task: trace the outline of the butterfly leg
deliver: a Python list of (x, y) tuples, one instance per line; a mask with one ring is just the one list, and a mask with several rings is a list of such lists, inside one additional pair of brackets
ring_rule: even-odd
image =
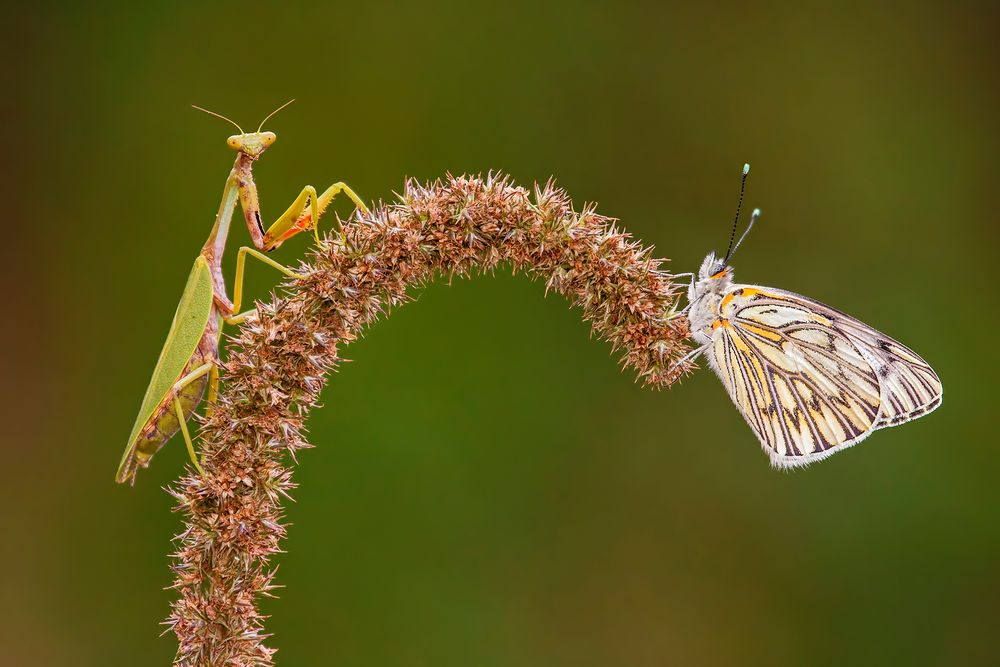
[(669, 369), (668, 374), (678, 370), (682, 370), (684, 365), (694, 361), (708, 349), (709, 345), (707, 344), (694, 349), (679, 360)]
[[(690, 294), (692, 289), (693, 288), (697, 278), (696, 274), (692, 272), (683, 272), (685, 273), (673, 274), (672, 277), (676, 278), (689, 277), (690, 279), (688, 294)], [(674, 316), (686, 316), (691, 306), (690, 302)]]

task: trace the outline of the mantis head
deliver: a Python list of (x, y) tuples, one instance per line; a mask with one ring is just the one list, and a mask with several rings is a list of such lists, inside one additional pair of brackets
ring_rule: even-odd
[(227, 145), (231, 148), (254, 160), (258, 158), (276, 139), (275, 133), (262, 130), (264, 123), (280, 110), (291, 104), (295, 100), (291, 100), (270, 113), (261, 123), (257, 131), (249, 133), (244, 132), (238, 124), (226, 117), (198, 106), (191, 105), (196, 109), (225, 120), (232, 124), (239, 130), (240, 134), (230, 136), (227, 140)]
[(259, 132), (246, 133), (230, 136), (227, 140), (227, 145), (231, 148), (244, 154), (252, 159), (257, 159), (276, 139), (275, 133), (271, 132)]

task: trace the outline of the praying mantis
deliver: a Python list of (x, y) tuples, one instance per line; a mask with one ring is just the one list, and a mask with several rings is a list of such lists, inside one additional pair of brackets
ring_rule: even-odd
[[(366, 214), (369, 210), (352, 189), (342, 182), (335, 183), (320, 194), (310, 185), (305, 186), (285, 212), (265, 232), (261, 219), (258, 192), (252, 176), (252, 165), (276, 139), (274, 132), (262, 131), (265, 123), (276, 113), (288, 105), (291, 100), (268, 115), (255, 132), (248, 133), (228, 118), (199, 107), (195, 108), (232, 123), (240, 132), (227, 138), (227, 145), (238, 154), (226, 182), (221, 203), (209, 237), (196, 258), (175, 313), (173, 321), (143, 400), (115, 478), (118, 483), (134, 483), (137, 469), (147, 467), (154, 454), (180, 430), (192, 462), (199, 473), (204, 474), (185, 421), (194, 413), (207, 387), (209, 414), (217, 397), (219, 380), (219, 343), (223, 323), (233, 325), (242, 323), (253, 311), (239, 313), (243, 292), (243, 282), (246, 257), (253, 257), (294, 279), (301, 276), (263, 254), (275, 249), (294, 235), (311, 228), (319, 244), (318, 220), (335, 196), (343, 192)], [(238, 250), (232, 301), (228, 298), (221, 263), (229, 230), (238, 201), (255, 248), (244, 246)]]

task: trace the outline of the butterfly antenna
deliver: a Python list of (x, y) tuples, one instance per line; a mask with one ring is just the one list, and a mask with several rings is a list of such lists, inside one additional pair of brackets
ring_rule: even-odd
[(257, 132), (260, 132), (266, 122), (277, 113), (295, 101), (294, 98), (280, 106), (265, 117), (258, 128)]
[(729, 246), (723, 262), (723, 266), (727, 266), (730, 258), (734, 250), (734, 241), (738, 223), (744, 198), (746, 181), (750, 168), (749, 163), (745, 163), (743, 169), (740, 194), (737, 208), (729, 242)]
[(761, 210), (759, 208), (755, 208), (752, 213), (750, 221), (746, 229), (734, 246), (731, 255), (735, 253), (761, 214)]
[(191, 106), (195, 109), (224, 120), (232, 124), (239, 130), (240, 134), (246, 134), (239, 125), (227, 117), (217, 113), (198, 106), (192, 104)]

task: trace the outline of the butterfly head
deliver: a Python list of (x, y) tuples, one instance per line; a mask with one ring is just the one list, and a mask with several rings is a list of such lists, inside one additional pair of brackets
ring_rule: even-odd
[(735, 226), (728, 250), (724, 258), (719, 258), (714, 251), (708, 254), (703, 261), (698, 272), (697, 287), (697, 293), (710, 292), (720, 294), (728, 290), (733, 282), (733, 268), (728, 262), (760, 215), (760, 209), (754, 209), (749, 223), (743, 234), (734, 245), (733, 241), (735, 234)]
[(736, 233), (744, 196), (746, 181), (749, 171), (749, 164), (745, 164), (743, 169), (740, 194), (726, 255), (720, 259), (714, 251), (708, 254), (703, 261), (697, 275), (697, 280), (692, 283), (689, 288), (689, 302), (693, 303), (703, 296), (710, 294), (721, 295), (728, 291), (733, 282), (733, 270), (729, 263), (731, 258), (751, 229), (760, 215), (760, 209), (754, 209), (747, 227), (738, 240), (736, 240)]
[(724, 258), (720, 260), (714, 252), (710, 253), (703, 262), (699, 272), (699, 282), (706, 280), (712, 281), (714, 285), (727, 285), (732, 283), (732, 271), (729, 265), (729, 261), (741, 244), (760, 215), (760, 208), (754, 208), (749, 223), (740, 238), (736, 241), (736, 233), (744, 197), (747, 178), (750, 168), (749, 163), (745, 163), (743, 168), (740, 194), (727, 251)]
[(733, 281), (733, 268), (725, 263), (712, 251), (704, 259), (698, 272), (697, 282), (700, 287), (700, 291), (704, 291), (720, 293), (726, 291)]

